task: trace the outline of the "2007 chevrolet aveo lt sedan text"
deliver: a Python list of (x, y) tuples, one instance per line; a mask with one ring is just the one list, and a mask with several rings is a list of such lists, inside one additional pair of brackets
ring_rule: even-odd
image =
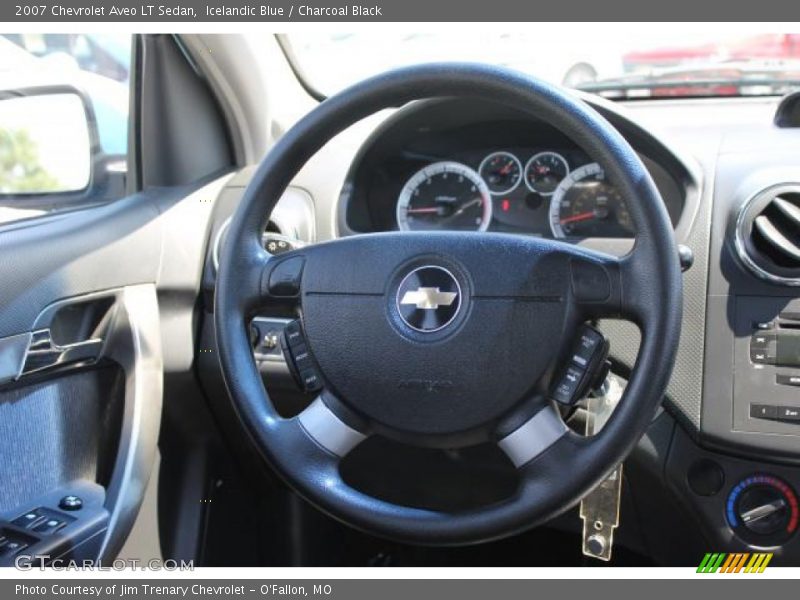
[[(5, 35), (0, 38), (0, 498), (0, 565), (14, 565), (44, 554), (51, 560), (165, 559), (211, 565), (698, 565), (705, 552), (771, 552), (775, 564), (797, 564), (800, 440), (800, 94), (800, 70), (792, 55), (756, 58), (746, 52), (761, 39), (672, 39), (665, 33), (619, 40), (495, 36), (421, 35)], [(721, 67), (717, 50), (698, 60), (699, 49), (728, 45), (738, 53)]]

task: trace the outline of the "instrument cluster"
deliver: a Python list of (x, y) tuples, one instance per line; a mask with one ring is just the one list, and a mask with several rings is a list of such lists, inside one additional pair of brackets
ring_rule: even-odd
[[(337, 216), (341, 234), (387, 231), (429, 231), (442, 230), (485, 231), (538, 236), (578, 241), (591, 238), (634, 238), (635, 228), (628, 208), (632, 198), (624, 198), (607, 177), (602, 165), (596, 162), (572, 139), (548, 123), (491, 102), (462, 99), (435, 99), (406, 106), (380, 125), (364, 143), (350, 167), (341, 192)], [(685, 174), (675, 156), (639, 129), (627, 128), (626, 139), (638, 153), (657, 186), (674, 226), (680, 219), (686, 199)]]
[(603, 168), (579, 151), (571, 149), (527, 148), (504, 148), (489, 151), (483, 154), (471, 153), (456, 160), (432, 160), (414, 172), (404, 183), (397, 198), (395, 214), (397, 228), (401, 230), (488, 230), (525, 232), (561, 238), (610, 237), (633, 237), (634, 228), (624, 200), (616, 189), (606, 178)]

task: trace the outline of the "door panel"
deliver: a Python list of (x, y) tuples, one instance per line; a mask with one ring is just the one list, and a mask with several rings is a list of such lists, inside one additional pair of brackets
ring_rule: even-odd
[[(28, 546), (23, 552), (77, 558), (113, 558), (122, 546), (134, 522), (152, 469), (158, 438), (162, 400), (163, 368), (156, 287), (153, 281), (61, 300), (46, 307), (30, 326), (29, 343), (18, 374), (0, 394), (0, 481), (7, 484), (0, 487), (0, 527), (5, 538)], [(92, 353), (54, 353), (61, 360), (30, 359), (39, 352), (50, 358), (52, 348), (40, 349), (35, 341), (43, 332), (80, 338), (63, 347), (91, 347)], [(65, 510), (60, 499), (76, 495), (85, 505), (79, 510)], [(103, 308), (99, 324), (80, 316), (99, 303)], [(64, 314), (77, 313), (78, 325), (71, 327), (64, 326)], [(9, 564), (14, 557), (0, 555), (0, 564)], [(82, 323), (89, 323), (89, 338), (81, 331)], [(48, 530), (47, 522), (58, 523), (56, 532)], [(130, 259), (117, 263), (122, 273)]]
[(122, 420), (124, 377), (122, 370), (112, 365), (64, 376), (0, 393), (0, 457), (20, 456), (20, 460), (0, 460), (0, 481), (5, 482), (0, 488), (0, 514), (12, 514), (31, 499), (41, 496), (52, 490), (67, 487), (72, 480), (84, 480), (103, 483), (110, 479), (113, 463), (101, 449), (111, 447), (117, 440)]
[(30, 332), (39, 315), (49, 305), (58, 300), (137, 283), (155, 282), (161, 253), (161, 236), (157, 206), (153, 198), (140, 194), (99, 207), (81, 210), (10, 225), (0, 231), (0, 272), (4, 278), (0, 290), (0, 338)]
[[(156, 454), (161, 417), (165, 347), (170, 348), (169, 372), (191, 372), (194, 343), (193, 319), (213, 203), (227, 176), (197, 184), (142, 193), (112, 204), (0, 228), (0, 267), (5, 285), (0, 286), (0, 526), (0, 535), (28, 545), (23, 553), (109, 560), (117, 555), (133, 525), (146, 490)], [(39, 533), (17, 518), (36, 511), (65, 518), (65, 524), (55, 533)], [(59, 501), (70, 494), (81, 497), (85, 508), (72, 512), (59, 509)], [(13, 557), (0, 555), (0, 565), (13, 563)]]
[(125, 373), (124, 394), (124, 410), (116, 460), (107, 489), (106, 507), (110, 512), (108, 533), (104, 540), (100, 555), (102, 559), (113, 559), (122, 547), (133, 525), (145, 493), (156, 453), (161, 415), (163, 383), (163, 368), (159, 313), (155, 286), (151, 284), (125, 287), (117, 296), (119, 320), (111, 332), (106, 351), (107, 358), (120, 366)]
[[(137, 518), (157, 456), (164, 390), (186, 389), (194, 380), (198, 294), (209, 235), (209, 222), (217, 196), (235, 166), (225, 119), (201, 74), (189, 62), (173, 36), (135, 36), (130, 109), (121, 122), (131, 133), (128, 145), (128, 169), (112, 171), (128, 183), (112, 189), (145, 190), (123, 198), (108, 194), (107, 172), (98, 178), (103, 188), (72, 203), (57, 195), (0, 197), (23, 217), (38, 214), (36, 218), (0, 223), (0, 529), (0, 566), (12, 564), (19, 554), (108, 560), (117, 556)], [(89, 89), (88, 101), (97, 101)]]

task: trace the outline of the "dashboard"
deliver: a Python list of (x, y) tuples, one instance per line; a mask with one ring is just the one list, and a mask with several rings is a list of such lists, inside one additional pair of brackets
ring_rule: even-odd
[[(800, 539), (794, 507), (800, 484), (800, 332), (800, 262), (784, 253), (792, 248), (781, 242), (800, 240), (794, 207), (800, 207), (800, 129), (773, 125), (777, 99), (640, 101), (611, 106), (597, 98), (586, 98), (634, 147), (656, 183), (675, 229), (675, 239), (694, 253), (694, 265), (683, 273), (684, 305), (681, 344), (661, 415), (646, 438), (646, 457), (630, 469), (652, 465), (655, 485), (637, 488), (637, 493), (650, 493), (652, 507), (669, 495), (698, 520), (695, 525), (717, 548), (769, 547), (796, 561), (800, 555)], [(383, 114), (327, 144), (281, 199), (273, 218), (274, 231), (307, 244), (368, 232), (440, 229), (491, 231), (558, 238), (615, 253), (626, 251), (635, 232), (626, 211), (635, 198), (620, 198), (595, 159), (549, 124), (502, 107), (458, 99), (441, 99), (414, 103)], [(635, 324), (605, 319), (597, 324), (609, 340), (614, 371), (623, 376), (636, 363), (640, 334)], [(279, 350), (265, 345), (276, 322), (257, 321), (255, 355), (266, 382), (277, 387)], [(250, 170), (230, 181), (217, 204), (214, 234), (232, 214), (250, 177)], [(769, 519), (746, 524), (742, 515), (767, 504), (778, 508)], [(660, 541), (650, 551), (670, 553), (661, 527), (648, 533)], [(213, 304), (214, 268), (207, 268), (205, 283), (209, 306)], [(668, 525), (676, 534), (677, 554), (685, 553), (685, 529)], [(215, 372), (215, 357), (201, 355), (203, 377)]]
[[(635, 228), (625, 200), (605, 174), (604, 168), (577, 145), (547, 124), (493, 105), (453, 100), (429, 102), (402, 112), (402, 118), (390, 121), (367, 142), (353, 165), (343, 194), (346, 228), (354, 232), (455, 230), (505, 232), (571, 240), (594, 238), (634, 238)], [(680, 180), (656, 159), (638, 151), (658, 187), (674, 226), (680, 217), (686, 197)]]

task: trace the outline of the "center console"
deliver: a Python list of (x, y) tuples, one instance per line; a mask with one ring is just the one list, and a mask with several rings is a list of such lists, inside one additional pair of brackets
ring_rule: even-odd
[(784, 298), (741, 296), (736, 299), (736, 315), (735, 328), (742, 331), (751, 330), (751, 335), (737, 338), (735, 342), (734, 388), (734, 430), (797, 435), (800, 427), (800, 299), (788, 300)]
[(793, 166), (797, 154), (786, 149), (800, 141), (787, 137), (795, 134), (776, 130), (768, 134), (782, 141), (757, 152), (745, 147), (719, 153), (712, 216), (702, 395), (699, 431), (677, 428), (666, 466), (667, 481), (706, 530), (706, 537), (723, 550), (769, 549), (782, 564), (795, 564), (800, 557), (798, 494), (800, 487), (800, 184), (800, 168)]

